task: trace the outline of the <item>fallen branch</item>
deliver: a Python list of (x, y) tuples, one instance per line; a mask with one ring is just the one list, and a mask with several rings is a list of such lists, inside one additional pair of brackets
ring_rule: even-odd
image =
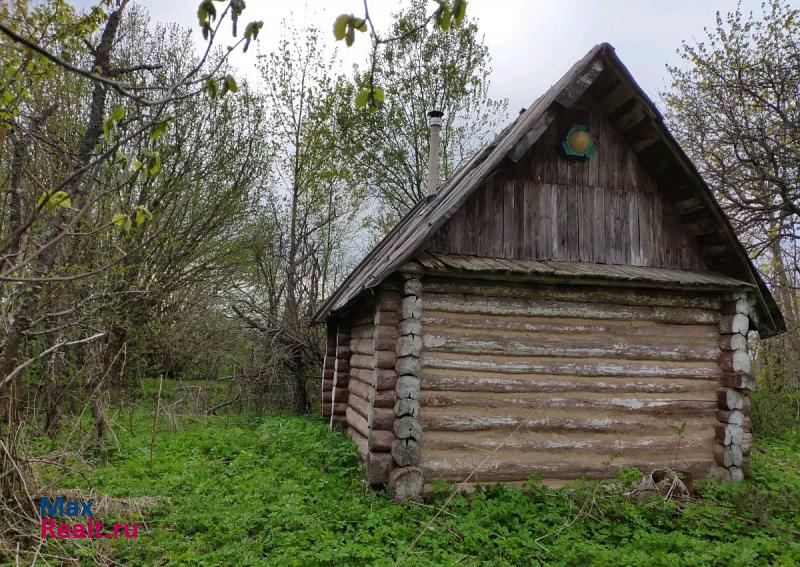
[(213, 407), (207, 411), (207, 415), (216, 415), (216, 411), (223, 408), (231, 405), (238, 402), (241, 398), (241, 393), (233, 399), (227, 401), (217, 405)]

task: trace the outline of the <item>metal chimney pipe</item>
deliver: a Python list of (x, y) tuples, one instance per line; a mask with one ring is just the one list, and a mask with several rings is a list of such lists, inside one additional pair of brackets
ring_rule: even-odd
[(427, 185), (427, 195), (430, 196), (436, 193), (438, 186), (439, 170), (440, 140), (443, 112), (434, 110), (427, 113), (430, 131)]

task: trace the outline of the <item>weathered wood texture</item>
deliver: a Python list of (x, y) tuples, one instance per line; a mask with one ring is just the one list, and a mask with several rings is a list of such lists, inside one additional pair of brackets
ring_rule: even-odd
[(332, 373), (330, 379), (323, 378), (322, 384), (323, 388), (322, 405), (323, 415), (328, 417), (330, 426), (345, 425), (348, 393), (347, 389), (349, 381), (350, 360), (350, 332), (348, 327), (338, 324), (332, 338), (328, 338), (328, 345), (334, 352)]
[(419, 375), (421, 367), (422, 343), (422, 325), (423, 297), (421, 280), (413, 274), (404, 274), (397, 345), (396, 351), (398, 356), (396, 367), (398, 378), (395, 388), (396, 402), (393, 409), (394, 419), (392, 430), (395, 436), (391, 451), (396, 468), (392, 473), (389, 486), (395, 501), (419, 498), (423, 487), (423, 473), (417, 466), (420, 462), (422, 438), (422, 428), (419, 418), (420, 408), (420, 382)]
[(746, 296), (728, 297), (723, 303), (721, 309), (723, 316), (720, 322), (720, 345), (722, 349), (719, 359), (720, 366), (724, 373), (720, 382), (723, 387), (717, 391), (717, 418), (720, 423), (715, 426), (715, 439), (717, 443), (714, 448), (715, 468), (712, 475), (720, 480), (741, 481), (748, 467), (751, 444), (748, 413), (750, 409), (750, 400), (746, 397), (756, 384), (750, 374), (750, 356), (747, 346), (747, 334), (750, 327), (750, 318), (752, 311), (753, 298)]
[[(419, 465), (427, 483), (438, 477), (461, 482), (477, 468), (470, 482), (517, 481), (536, 473), (549, 482), (586, 476), (596, 478), (613, 476), (622, 467), (652, 468), (666, 466), (698, 475), (706, 474), (715, 462), (721, 371), (720, 293), (693, 293), (582, 286), (556, 288), (511, 282), (469, 281), (430, 277), (424, 280), (423, 339), (419, 420), (424, 432)], [(685, 422), (683, 434), (677, 430)]]
[(395, 419), (395, 374), (398, 315), (401, 304), (401, 294), (391, 279), (377, 290), (372, 308), (348, 321), (351, 326), (349, 346), (350, 355), (346, 402), (346, 416), (349, 429), (348, 434), (356, 443), (359, 448), (359, 454), (365, 462), (366, 481), (371, 484), (379, 484), (388, 482), (392, 464), (391, 449), (395, 438), (392, 431)]
[(327, 325), (326, 348), (323, 363), (322, 379), (321, 383), (322, 413), (323, 416), (331, 416), (332, 404), (334, 393), (332, 392), (333, 386), (333, 379), (335, 375), (336, 368), (337, 325)]
[[(430, 247), (432, 251), (513, 259), (575, 261), (608, 264), (693, 269), (706, 268), (697, 244), (681, 224), (680, 212), (672, 207), (628, 144), (609, 123), (601, 110), (563, 109), (523, 160), (485, 182), (436, 234)], [(582, 123), (588, 127), (597, 144), (596, 154), (588, 160), (572, 160), (563, 155), (559, 144), (573, 123)]]

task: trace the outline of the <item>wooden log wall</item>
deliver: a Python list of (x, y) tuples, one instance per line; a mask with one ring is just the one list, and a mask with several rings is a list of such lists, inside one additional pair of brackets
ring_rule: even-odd
[[(691, 216), (683, 216), (673, 208), (625, 141), (600, 111), (571, 109), (562, 111), (538, 141), (519, 163), (504, 170), (478, 190), (437, 233), (431, 244), (432, 251), (503, 258), (575, 261), (610, 264), (695, 269), (706, 268), (697, 244), (688, 234), (685, 226), (693, 222)], [(574, 122), (587, 125), (597, 144), (596, 154), (588, 160), (571, 160), (562, 155), (559, 143)]]
[(366, 481), (371, 484), (387, 483), (393, 464), (390, 452), (393, 440), (395, 371), (398, 312), (400, 305), (400, 292), (389, 283), (378, 290), (374, 309), (352, 321), (351, 369), (347, 410), (348, 434), (358, 447), (359, 456), (365, 461)]
[(339, 325), (334, 329), (329, 327), (328, 341), (324, 374), (322, 385), (322, 407), (323, 415), (329, 418), (330, 427), (344, 425), (347, 406), (347, 389), (349, 380), (350, 360), (350, 336), (347, 327)]
[(720, 324), (721, 339), (720, 344), (722, 350), (719, 361), (722, 370), (721, 387), (717, 394), (718, 406), (717, 417), (719, 422), (716, 426), (714, 454), (716, 463), (711, 475), (721, 480), (739, 481), (743, 480), (745, 471), (749, 468), (749, 458), (752, 440), (749, 418), (750, 401), (747, 396), (755, 387), (755, 381), (750, 373), (751, 361), (747, 346), (747, 338), (752, 310), (752, 299), (746, 296), (732, 297), (723, 303)]
[(425, 290), (419, 423), (424, 432), (420, 462), (426, 483), (440, 477), (458, 483), (475, 471), (472, 482), (521, 481), (536, 473), (552, 485), (579, 477), (602, 478), (614, 476), (621, 468), (636, 467), (646, 470), (664, 466), (694, 475), (706, 475), (714, 464), (715, 427), (718, 423), (718, 389), (724, 377), (720, 365), (728, 357), (720, 347), (721, 301), (718, 293), (654, 291), (575, 286), (557, 288), (531, 284), (451, 279), (431, 276), (423, 280)]
[(402, 299), (396, 351), (397, 355), (396, 371), (398, 376), (395, 391), (396, 399), (393, 410), (393, 431), (395, 438), (392, 445), (392, 455), (395, 467), (390, 476), (389, 487), (396, 502), (418, 498), (422, 491), (424, 482), (422, 470), (418, 467), (420, 460), (422, 437), (422, 430), (419, 419), (420, 407), (420, 384), (422, 337), (422, 326), (421, 319), (423, 303), (422, 292), (422, 283), (417, 274), (406, 274), (402, 290)]

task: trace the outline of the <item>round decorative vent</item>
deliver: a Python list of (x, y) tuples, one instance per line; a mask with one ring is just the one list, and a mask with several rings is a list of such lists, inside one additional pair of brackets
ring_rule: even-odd
[(562, 142), (562, 148), (565, 154), (569, 157), (580, 159), (586, 159), (592, 156), (595, 151), (595, 142), (585, 125), (580, 124), (573, 124), (570, 128)]

